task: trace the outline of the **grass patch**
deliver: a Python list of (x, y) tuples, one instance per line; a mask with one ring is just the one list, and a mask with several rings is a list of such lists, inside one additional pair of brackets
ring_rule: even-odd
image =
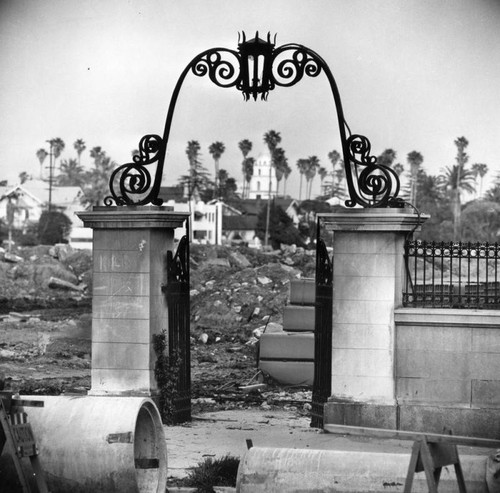
[(227, 455), (220, 458), (207, 458), (190, 471), (184, 482), (184, 486), (195, 487), (198, 493), (214, 493), (213, 486), (228, 486), (235, 487), (236, 483), (237, 473), (240, 459), (233, 456)]

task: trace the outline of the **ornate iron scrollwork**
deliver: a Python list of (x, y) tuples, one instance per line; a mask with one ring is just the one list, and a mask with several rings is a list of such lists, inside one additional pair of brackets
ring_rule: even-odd
[[(260, 39), (257, 32), (254, 39), (247, 40), (244, 33), (236, 51), (224, 48), (210, 49), (196, 56), (184, 70), (177, 83), (170, 101), (163, 138), (156, 135), (146, 135), (141, 141), (140, 154), (134, 158), (134, 162), (122, 165), (113, 172), (110, 179), (111, 195), (105, 198), (105, 204), (110, 205), (114, 202), (118, 205), (143, 205), (149, 203), (160, 206), (163, 202), (158, 197), (167, 145), (176, 102), (182, 84), (189, 71), (199, 77), (208, 76), (213, 83), (222, 88), (236, 87), (242, 93), (246, 101), (252, 97), (255, 101), (259, 95), (266, 101), (269, 92), (277, 86), (286, 87), (293, 86), (305, 77), (318, 77), (323, 71), (328, 79), (336, 106), (349, 198), (344, 204), (348, 207), (359, 205), (363, 207), (401, 207), (403, 202), (397, 198), (400, 188), (398, 174), (391, 168), (377, 163), (376, 157), (370, 155), (370, 142), (366, 137), (351, 133), (344, 117), (340, 96), (335, 80), (327, 64), (317, 53), (302, 45), (289, 44), (276, 48), (268, 33), (267, 40)], [(154, 181), (146, 166), (157, 162)]]
[[(104, 200), (105, 205), (109, 206), (113, 204), (113, 200), (117, 205), (142, 205), (150, 202), (154, 205), (161, 205), (162, 201), (157, 198), (161, 181), (161, 174), (156, 173), (154, 183), (151, 190), (152, 179), (149, 170), (145, 167), (156, 162), (163, 162), (165, 151), (165, 144), (162, 138), (157, 135), (146, 135), (141, 140), (139, 146), (139, 154), (133, 157), (133, 163), (126, 163), (114, 170), (110, 178), (110, 187), (111, 195), (106, 197)], [(115, 183), (118, 187), (118, 193), (114, 188)]]
[(189, 246), (187, 237), (185, 234), (179, 242), (176, 253), (174, 256), (171, 250), (167, 251), (167, 278), (168, 282), (185, 282), (189, 283), (189, 252), (188, 250)]
[[(346, 142), (346, 146), (348, 153), (348, 161), (351, 165), (351, 173), (346, 173), (350, 199), (346, 201), (346, 206), (353, 207), (358, 204), (367, 207), (392, 205), (391, 203), (399, 193), (399, 179), (397, 174), (392, 168), (377, 163), (377, 157), (370, 155), (371, 145), (369, 141), (366, 137), (359, 135), (351, 135)], [(358, 175), (359, 167), (363, 167)]]

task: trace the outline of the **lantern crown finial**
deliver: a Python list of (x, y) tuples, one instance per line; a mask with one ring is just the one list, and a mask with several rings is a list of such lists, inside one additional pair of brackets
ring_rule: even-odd
[(268, 32), (267, 40), (261, 39), (257, 30), (254, 38), (247, 41), (245, 32), (242, 32), (241, 41), (238, 45), (238, 49), (240, 54), (240, 63), (241, 85), (240, 89), (244, 96), (245, 100), (249, 100), (251, 96), (255, 101), (260, 93), (262, 100), (266, 100), (269, 92), (272, 88), (272, 71), (273, 55), (275, 44), (271, 40), (271, 36)]

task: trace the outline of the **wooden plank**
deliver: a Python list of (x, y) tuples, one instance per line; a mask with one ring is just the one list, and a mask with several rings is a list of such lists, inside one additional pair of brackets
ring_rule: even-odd
[(340, 434), (375, 438), (390, 439), (419, 441), (424, 439), (429, 443), (444, 443), (465, 446), (489, 448), (500, 448), (500, 440), (460, 436), (454, 435), (431, 433), (426, 433), (398, 430), (361, 427), (342, 425), (326, 424), (323, 428), (325, 432), (335, 434)]
[(136, 458), (135, 461), (135, 468), (138, 469), (158, 469), (159, 467), (159, 459), (157, 458)]
[(12, 398), (11, 402), (13, 407), (14, 406), (18, 406), (35, 407), (44, 407), (44, 401), (38, 400), (32, 400), (20, 399)]

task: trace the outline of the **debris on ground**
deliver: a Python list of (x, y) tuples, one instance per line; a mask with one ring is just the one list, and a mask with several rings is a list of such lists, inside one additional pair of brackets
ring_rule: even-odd
[[(313, 251), (290, 247), (267, 253), (245, 247), (194, 245), (190, 247), (191, 350), (193, 411), (233, 409), (258, 406), (267, 409), (275, 406), (297, 408), (298, 412), (306, 412), (305, 407), (310, 396), (305, 388), (284, 388), (257, 369), (260, 336), (264, 333), (282, 331), (283, 309), (288, 302), (291, 279), (314, 277), (315, 259)], [(7, 386), (26, 394), (86, 393), (90, 386), (92, 252), (72, 249), (69, 245), (18, 248), (12, 253), (22, 260), (10, 263), (0, 256), (0, 372), (5, 373)]]

